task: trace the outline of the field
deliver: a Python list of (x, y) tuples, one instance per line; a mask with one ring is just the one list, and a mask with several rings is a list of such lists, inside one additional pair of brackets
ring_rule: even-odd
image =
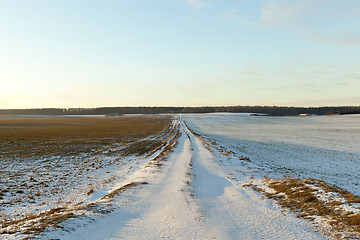
[(0, 189), (0, 238), (9, 239), (173, 239), (358, 239), (360, 235), (360, 198), (358, 194), (360, 151), (353, 146), (358, 144), (360, 125), (360, 118), (356, 116), (347, 117), (337, 116), (301, 118), (297, 117), (257, 117), (241, 114), (195, 114), (191, 115), (158, 115), (122, 117), (39, 117), (1, 118), (0, 123), (1, 144)]
[(313, 178), (320, 179), (344, 189), (356, 195), (360, 195), (360, 151), (359, 145), (360, 133), (360, 115), (338, 116), (281, 117), (258, 117), (247, 114), (207, 114), (203, 115), (190, 115), (186, 117), (189, 126), (201, 135), (206, 136), (232, 151), (249, 158), (260, 167), (269, 170), (271, 174), (260, 174), (275, 178), (287, 176), (298, 178)]
[(56, 156), (59, 155), (64, 156), (88, 152), (101, 147), (117, 143), (124, 143), (149, 136), (160, 132), (168, 127), (169, 122), (167, 118), (151, 117), (122, 117), (120, 118), (105, 117), (101, 118), (29, 118), (6, 120), (0, 119), (0, 158), (24, 158)]
[(242, 182), (243, 186), (247, 186), (257, 191), (276, 202), (281, 206), (295, 213), (297, 217), (306, 219), (318, 225), (323, 229), (328, 229), (326, 234), (334, 239), (357, 239), (360, 235), (360, 180), (359, 176), (360, 166), (360, 152), (358, 147), (360, 136), (360, 115), (344, 116), (277, 117), (268, 117), (250, 116), (250, 114), (220, 114), (190, 115), (186, 116), (187, 124), (199, 137), (203, 138), (205, 144), (227, 158), (220, 162), (229, 172), (233, 180)]
[[(142, 158), (153, 153), (163, 146), (164, 141), (170, 134), (172, 116), (132, 116), (130, 117), (104, 117), (88, 118), (62, 117), (50, 118), (38, 117), (6, 118), (0, 119), (0, 212), (2, 233), (13, 233), (24, 232), (19, 225), (21, 219), (33, 218), (39, 214), (56, 209), (72, 206), (90, 199), (95, 191), (115, 183), (125, 176), (118, 172), (128, 172), (140, 162)], [(131, 161), (132, 156), (137, 156), (137, 161)]]

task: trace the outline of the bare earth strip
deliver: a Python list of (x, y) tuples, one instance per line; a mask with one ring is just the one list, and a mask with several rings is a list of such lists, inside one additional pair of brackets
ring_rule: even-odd
[(241, 182), (230, 180), (225, 170), (217, 162), (215, 158), (199, 139), (188, 130), (182, 122), (180, 129), (181, 135), (176, 146), (165, 163), (161, 166), (153, 164), (141, 169), (132, 176), (134, 182), (146, 182), (146, 185), (132, 188), (124, 194), (119, 195), (114, 201), (120, 207), (111, 213), (97, 219), (93, 222), (69, 232), (55, 231), (47, 234), (48, 238), (71, 239), (206, 239), (327, 239), (324, 236), (311, 230), (308, 222), (293, 215), (282, 211), (281, 208), (251, 189), (242, 186)]

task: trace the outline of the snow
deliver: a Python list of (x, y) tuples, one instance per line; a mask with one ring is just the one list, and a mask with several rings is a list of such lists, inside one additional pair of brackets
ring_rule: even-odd
[(212, 115), (190, 114), (184, 116), (187, 125), (194, 131), (206, 137), (238, 155), (249, 157), (256, 168), (262, 168), (266, 171), (272, 171), (271, 176), (276, 177), (290, 176), (304, 178), (316, 178), (345, 189), (356, 195), (360, 195), (360, 147), (360, 115), (348, 116), (310, 116), (305, 118), (301, 117), (261, 117), (241, 115)]
[(341, 208), (351, 213), (357, 214), (360, 213), (360, 203), (356, 203), (358, 204), (354, 204), (348, 205), (350, 204), (344, 204), (340, 205)]
[[(227, 164), (218, 164), (230, 157), (216, 157), (203, 145), (202, 141), (194, 135), (181, 123), (180, 127), (181, 135), (176, 146), (166, 162), (160, 169), (155, 165), (148, 165), (134, 172), (128, 177), (128, 181), (147, 181), (147, 185), (139, 185), (126, 191), (117, 197), (114, 203), (117, 207), (112, 213), (106, 214), (70, 231), (58, 230), (46, 233), (44, 237), (54, 239), (179, 239), (327, 239), (320, 234), (311, 230), (308, 222), (283, 211), (270, 200), (266, 199), (256, 192), (248, 188), (242, 186), (247, 177), (241, 174), (241, 170), (250, 172), (258, 170), (247, 169), (252, 163), (235, 166), (235, 172), (228, 168)], [(75, 218), (72, 226), (77, 226)]]

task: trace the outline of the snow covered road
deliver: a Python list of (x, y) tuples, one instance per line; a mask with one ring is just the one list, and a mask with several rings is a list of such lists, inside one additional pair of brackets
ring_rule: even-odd
[[(121, 206), (113, 212), (86, 225), (69, 232), (54, 232), (50, 234), (52, 238), (67, 239), (327, 239), (324, 236), (309, 229), (309, 223), (283, 211), (269, 200), (252, 190), (241, 186), (240, 181), (232, 181), (226, 173), (225, 169), (217, 163), (216, 159), (210, 151), (206, 149), (201, 140), (194, 135), (181, 122), (180, 127), (181, 135), (175, 148), (164, 165), (156, 171), (148, 170), (146, 178), (147, 184), (139, 188), (127, 190), (131, 193), (119, 197), (118, 202)], [(123, 198), (128, 198), (126, 202)]]

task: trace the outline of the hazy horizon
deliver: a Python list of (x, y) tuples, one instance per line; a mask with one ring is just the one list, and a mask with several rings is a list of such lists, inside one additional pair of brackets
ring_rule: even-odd
[(0, 80), (1, 86), (0, 109), (65, 108), (87, 108), (129, 106), (199, 107), (206, 106), (295, 106), (308, 107), (341, 106), (360, 106), (360, 70), (360, 1), (314, 0), (227, 1), (201, 0), (117, 1), (113, 0), (103, 1), (48, 1), (44, 0), (30, 1), (1, 1), (0, 26), (2, 30), (0, 34)]
[(90, 109), (113, 108), (185, 108), (183, 109), (190, 108), (225, 108), (248, 107), (253, 108), (251, 107), (257, 108), (255, 107), (266, 108), (299, 108), (299, 109), (303, 108), (307, 109), (316, 108), (314, 109), (321, 108), (352, 108), (352, 107), (356, 109), (360, 108), (360, 105), (334, 106), (288, 106), (272, 105), (274, 106), (266, 105), (204, 105), (200, 106), (111, 106), (89, 107), (49, 107), (41, 108), (43, 107), (25, 108), (0, 108), (0, 111), (24, 110), (39, 110), (54, 109), (73, 110), (77, 109), (81, 110)]

